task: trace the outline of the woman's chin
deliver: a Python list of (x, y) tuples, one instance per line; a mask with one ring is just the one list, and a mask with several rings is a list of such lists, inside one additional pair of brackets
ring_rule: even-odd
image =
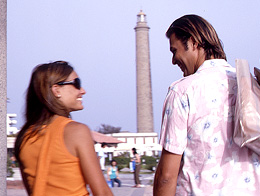
[(84, 106), (80, 106), (80, 107), (75, 108), (71, 110), (71, 112), (75, 111), (79, 111), (84, 109)]

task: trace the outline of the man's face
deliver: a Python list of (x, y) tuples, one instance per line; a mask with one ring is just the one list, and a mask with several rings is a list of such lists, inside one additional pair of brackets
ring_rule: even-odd
[(188, 48), (186, 48), (184, 44), (178, 39), (176, 38), (175, 34), (172, 34), (170, 37), (170, 50), (172, 53), (173, 54), (172, 61), (173, 64), (177, 64), (179, 66), (183, 73), (183, 77), (188, 76), (196, 72), (197, 68), (201, 65), (198, 65), (198, 50), (196, 46), (197, 45), (193, 43), (191, 37), (188, 41), (187, 44)]

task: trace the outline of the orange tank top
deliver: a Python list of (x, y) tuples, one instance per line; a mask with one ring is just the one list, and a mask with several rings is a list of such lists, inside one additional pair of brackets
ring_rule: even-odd
[(21, 162), (23, 163), (24, 169), (23, 171), (26, 175), (29, 186), (33, 196), (45, 196), (43, 195), (54, 196), (60, 195), (67, 196), (78, 196), (89, 195), (83, 175), (81, 171), (79, 159), (68, 152), (64, 142), (64, 127), (73, 120), (65, 117), (59, 116), (39, 133), (33, 136), (26, 135), (23, 141), (24, 141), (21, 148), (20, 155)]

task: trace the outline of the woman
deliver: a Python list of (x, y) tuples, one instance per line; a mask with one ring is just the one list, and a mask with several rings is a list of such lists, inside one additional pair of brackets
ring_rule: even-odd
[(136, 162), (135, 163), (134, 174), (135, 186), (133, 187), (140, 188), (141, 186), (140, 180), (139, 178), (139, 174), (141, 167), (140, 161), (140, 157), (136, 150), (136, 148), (132, 148), (132, 152), (134, 156), (131, 160), (132, 161)]
[(107, 171), (108, 181), (111, 181), (112, 183), (112, 187), (114, 187), (114, 182), (118, 183), (118, 187), (121, 187), (121, 182), (119, 178), (118, 171), (117, 162), (114, 160), (111, 161), (111, 166), (109, 167)]
[(38, 65), (33, 71), (27, 92), (26, 103), (26, 114), (25, 112), (26, 121), (18, 135), (15, 145), (15, 153), (16, 157), (19, 162), (24, 184), (29, 195), (37, 196), (42, 195), (89, 195), (85, 184), (89, 184), (93, 195), (112, 195), (101, 171), (100, 166), (94, 148), (93, 142), (89, 128), (85, 125), (74, 121), (70, 119), (70, 112), (83, 109), (82, 101), (82, 97), (86, 92), (81, 86), (77, 73), (73, 69), (67, 62), (61, 61), (57, 61), (52, 63)]

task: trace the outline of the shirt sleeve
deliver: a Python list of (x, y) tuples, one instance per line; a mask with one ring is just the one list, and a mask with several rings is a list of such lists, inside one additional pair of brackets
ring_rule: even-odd
[(172, 89), (174, 88), (170, 88), (165, 100), (163, 110), (161, 130), (160, 144), (162, 145), (164, 149), (172, 153), (182, 155), (187, 145), (187, 126), (189, 110), (189, 103), (188, 96), (185, 94), (180, 94), (177, 92)]

